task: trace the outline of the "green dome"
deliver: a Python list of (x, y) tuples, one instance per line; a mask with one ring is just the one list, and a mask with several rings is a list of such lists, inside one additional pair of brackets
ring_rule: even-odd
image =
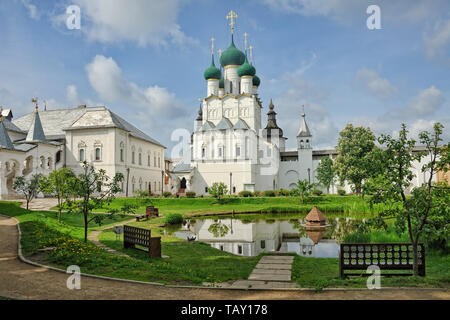
[(215, 79), (219, 80), (221, 77), (221, 71), (215, 65), (214, 60), (214, 56), (212, 56), (212, 61), (210, 67), (204, 72), (204, 76), (205, 80)]
[(238, 74), (240, 77), (245, 76), (254, 76), (256, 72), (256, 69), (250, 64), (249, 63), (247, 59), (247, 56), (245, 56), (245, 60), (243, 64), (238, 68)]
[(259, 87), (260, 83), (260, 79), (259, 77), (255, 75), (253, 78), (253, 86)]
[(232, 36), (232, 40), (231, 44), (229, 48), (223, 52), (220, 58), (220, 62), (223, 67), (230, 65), (239, 65), (239, 66), (243, 64), (245, 59), (245, 54), (235, 47), (233, 35)]
[(219, 82), (219, 89), (224, 89), (224, 80), (223, 76), (222, 76)]

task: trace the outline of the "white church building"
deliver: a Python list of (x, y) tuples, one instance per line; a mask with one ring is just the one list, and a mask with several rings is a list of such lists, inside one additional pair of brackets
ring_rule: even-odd
[(88, 107), (82, 105), (75, 108), (38, 111), (37, 101), (35, 111), (14, 120), (11, 109), (0, 111), (0, 199), (7, 199), (19, 197), (12, 188), (15, 177), (22, 176), (28, 178), (37, 173), (47, 175), (53, 170), (63, 167), (71, 168), (75, 173), (79, 173), (84, 160), (93, 164), (96, 170), (103, 169), (110, 178), (120, 171), (125, 178), (122, 184), (123, 193), (118, 196), (133, 196), (137, 190), (147, 190), (154, 194), (161, 194), (164, 187), (164, 180), (167, 174), (164, 170), (164, 146), (104, 106), (96, 107)]
[[(252, 53), (250, 49), (250, 60), (247, 54), (238, 49), (234, 42), (234, 30), (232, 21), (231, 45), (223, 53), (219, 52), (221, 69), (215, 66), (214, 43), (212, 45), (211, 64), (204, 73), (206, 84), (206, 95), (202, 100), (190, 142), (190, 155), (183, 155), (183, 160), (179, 161), (171, 171), (172, 192), (182, 193), (192, 191), (199, 195), (208, 194), (208, 189), (215, 181), (227, 184), (230, 194), (236, 194), (242, 191), (260, 191), (285, 189), (289, 190), (295, 187), (298, 180), (306, 180), (312, 183), (317, 183), (317, 167), (323, 157), (337, 158), (336, 150), (313, 150), (313, 136), (308, 126), (304, 109), (297, 119), (292, 114), (292, 121), (298, 121), (298, 132), (295, 138), (297, 147), (293, 150), (286, 150), (285, 145), (287, 138), (277, 123), (274, 103), (270, 101), (267, 114), (267, 120), (263, 121), (264, 106), (258, 96), (259, 87), (261, 82), (252, 63)], [(420, 171), (421, 165), (415, 164), (417, 173), (415, 185), (419, 185), (425, 181), (425, 175)], [(341, 186), (333, 185), (330, 189), (330, 193), (337, 193), (339, 188), (351, 192), (350, 185)], [(246, 48), (247, 44), (246, 34), (244, 34)]]

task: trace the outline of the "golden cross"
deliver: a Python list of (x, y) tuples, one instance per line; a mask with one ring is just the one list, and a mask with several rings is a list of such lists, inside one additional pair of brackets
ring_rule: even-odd
[(234, 23), (235, 25), (234, 19), (235, 19), (239, 16), (232, 10), (231, 10), (226, 17), (228, 21), (228, 19), (230, 19), (230, 23), (231, 29), (232, 34), (234, 34)]
[(210, 40), (211, 40), (211, 51), (213, 55), (214, 53), (214, 42), (216, 39), (212, 37)]
[(253, 46), (249, 46), (250, 56), (250, 63), (252, 63), (253, 58), (252, 54), (253, 50)]
[(35, 112), (37, 112), (38, 108), (38, 99), (36, 98), (32, 98), (32, 103), (35, 103)]
[(247, 39), (248, 35), (245, 31), (244, 36), (245, 50), (247, 50)]

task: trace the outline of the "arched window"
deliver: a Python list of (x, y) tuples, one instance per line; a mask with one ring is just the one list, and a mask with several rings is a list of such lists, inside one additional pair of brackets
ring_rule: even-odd
[(143, 154), (139, 153), (138, 158), (139, 165), (142, 165), (142, 155)]
[(79, 149), (79, 161), (85, 161), (85, 149)]
[(56, 154), (55, 159), (56, 159), (56, 163), (59, 163), (61, 160), (62, 151), (58, 151)]
[(236, 157), (240, 157), (241, 153), (241, 149), (240, 145), (236, 145)]
[(157, 165), (156, 160), (156, 151), (154, 154), (154, 167), (158, 166)]
[(222, 145), (219, 145), (218, 148), (218, 157), (221, 158), (223, 157), (223, 149)]
[(120, 144), (120, 161), (123, 162), (124, 162), (124, 144), (122, 141)]
[(206, 149), (204, 145), (202, 147), (202, 158), (205, 158), (206, 156)]
[(95, 159), (96, 161), (100, 161), (101, 159), (101, 148), (97, 147), (95, 149)]
[(158, 168), (161, 168), (161, 158), (159, 152), (158, 155)]
[(133, 145), (132, 150), (132, 156), (131, 154), (132, 158), (132, 164), (135, 164), (135, 148)]
[(151, 161), (150, 150), (148, 153), (147, 162), (147, 164), (150, 168), (151, 165)]
[(52, 162), (53, 162), (51, 157), (48, 157), (47, 162), (47, 167), (48, 169), (52, 169)]

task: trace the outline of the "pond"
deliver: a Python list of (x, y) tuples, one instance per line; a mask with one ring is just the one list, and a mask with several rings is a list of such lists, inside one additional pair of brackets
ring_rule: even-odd
[(344, 235), (353, 232), (356, 228), (357, 223), (364, 221), (353, 218), (335, 218), (327, 219), (327, 227), (306, 228), (304, 219), (243, 220), (236, 218), (214, 218), (206, 219), (188, 220), (182, 225), (167, 227), (165, 232), (182, 239), (192, 239), (210, 244), (212, 247), (238, 255), (252, 257), (264, 252), (292, 252), (304, 257), (333, 258), (339, 257), (339, 245)]

